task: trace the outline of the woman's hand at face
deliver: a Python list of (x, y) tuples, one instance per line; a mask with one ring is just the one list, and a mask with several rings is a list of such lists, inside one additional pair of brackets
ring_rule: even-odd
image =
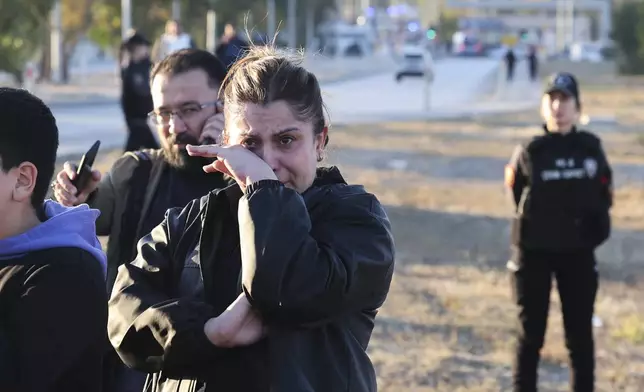
[(242, 146), (236, 145), (232, 146), (206, 145), (200, 146), (188, 145), (186, 148), (189, 155), (211, 158), (217, 158), (213, 163), (204, 167), (204, 171), (210, 173), (218, 171), (228, 175), (234, 178), (242, 189), (251, 184), (263, 180), (278, 180), (275, 174), (268, 164), (252, 152)]

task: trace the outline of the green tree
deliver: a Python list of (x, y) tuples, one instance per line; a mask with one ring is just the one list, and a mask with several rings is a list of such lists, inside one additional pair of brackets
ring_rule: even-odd
[[(233, 23), (238, 29), (242, 33), (246, 28), (250, 31), (260, 29), (264, 29), (263, 23), (266, 7), (266, 0), (184, 0), (183, 9), (185, 17), (183, 18), (182, 23), (187, 32), (190, 33), (200, 48), (205, 46), (207, 30), (206, 29), (206, 12), (211, 9), (216, 11), (217, 19), (217, 27), (216, 36), (219, 37), (223, 32), (224, 25), (228, 23)], [(248, 24), (244, 25), (246, 20), (248, 20)]]
[[(95, 0), (91, 9), (92, 24), (88, 31), (88, 35), (92, 40), (105, 49), (114, 49), (121, 43), (121, 0)], [(171, 16), (171, 0), (136, 0), (132, 2), (132, 28), (138, 31), (152, 41), (162, 33), (164, 24)], [(201, 1), (195, 1), (196, 4)]]
[(75, 47), (81, 39), (88, 36), (88, 33), (93, 23), (92, 10), (96, 0), (61, 0), (62, 27), (63, 37), (63, 62), (62, 66), (63, 74), (63, 80), (68, 80), (69, 76), (69, 62)]
[(120, 7), (108, 1), (102, 0), (98, 0), (92, 4), (91, 11), (92, 23), (88, 30), (88, 38), (104, 49), (116, 48), (119, 44), (121, 37), (121, 16)]
[(48, 17), (53, 4), (53, 0), (0, 0), (0, 56), (0, 70), (13, 74), (18, 80), (22, 81), (22, 72), (26, 63), (34, 58), (41, 46), (42, 38), (48, 27)]
[[(217, 15), (217, 38), (223, 33), (223, 28), (226, 23), (234, 23), (242, 34), (244, 30), (266, 32), (267, 24), (267, 0), (182, 0), (182, 13), (181, 22), (186, 32), (190, 33), (199, 47), (205, 47), (206, 37), (206, 12), (211, 9), (215, 10)], [(89, 37), (105, 49), (117, 47), (121, 39), (121, 0), (93, 0), (91, 8), (91, 15), (92, 23), (88, 31)], [(132, 27), (144, 34), (152, 43), (163, 33), (165, 22), (171, 18), (171, 6), (172, 0), (137, 0), (132, 2)], [(300, 43), (304, 42), (305, 7), (314, 7), (315, 22), (320, 23), (324, 10), (334, 7), (334, 0), (300, 0), (298, 4), (298, 34)], [(286, 16), (287, 0), (276, 0), (276, 22), (281, 22), (281, 30), (286, 27)]]
[(639, 2), (628, 2), (622, 4), (615, 9), (613, 16), (613, 26), (612, 37), (616, 44), (620, 52), (619, 66), (621, 72), (629, 74), (639, 74), (644, 73), (644, 23), (641, 23), (644, 17), (644, 4)]
[[(226, 23), (233, 23), (241, 34), (245, 34), (245, 29), (250, 33), (257, 31), (266, 34), (268, 21), (267, 14), (267, 0), (189, 0), (189, 7), (187, 0), (183, 0), (185, 17), (183, 23), (186, 29), (201, 47), (205, 44), (206, 19), (205, 15), (208, 9), (214, 9), (217, 14), (217, 37), (221, 34)], [(326, 10), (335, 7), (335, 0), (298, 0), (296, 9), (297, 18), (298, 45), (304, 44), (305, 38), (306, 11), (307, 7), (313, 7), (314, 21), (316, 25), (321, 22)], [(280, 30), (284, 30), (286, 26), (288, 0), (276, 0), (276, 15), (275, 19)]]

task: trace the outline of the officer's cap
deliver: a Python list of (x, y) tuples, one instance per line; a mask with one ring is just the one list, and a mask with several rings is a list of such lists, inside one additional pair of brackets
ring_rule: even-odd
[(551, 76), (549, 80), (544, 94), (550, 94), (556, 92), (560, 92), (569, 96), (573, 97), (579, 102), (579, 93), (578, 84), (576, 78), (572, 74), (563, 72), (561, 73), (557, 73)]

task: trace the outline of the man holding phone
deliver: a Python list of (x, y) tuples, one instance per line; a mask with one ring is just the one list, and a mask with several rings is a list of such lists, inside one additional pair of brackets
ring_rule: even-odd
[[(218, 141), (224, 126), (224, 118), (218, 98), (219, 88), (226, 75), (226, 67), (212, 54), (204, 50), (186, 49), (173, 53), (154, 66), (151, 75), (151, 87), (154, 109), (150, 114), (150, 122), (156, 126), (162, 148), (157, 150), (145, 150), (126, 154), (115, 163), (109, 173), (104, 176), (96, 170), (92, 171), (92, 178), (83, 189), (76, 189), (73, 184), (77, 169), (75, 164), (67, 162), (63, 170), (59, 172), (53, 185), (56, 199), (63, 205), (72, 206), (86, 203), (102, 212), (96, 224), (97, 235), (109, 235), (107, 288), (110, 292), (119, 266), (134, 259), (137, 241), (144, 234), (149, 232), (163, 220), (166, 210), (173, 207), (183, 206), (215, 189), (227, 186), (229, 182), (221, 175), (205, 174), (202, 167), (210, 162), (201, 158), (189, 156), (186, 151), (186, 144), (208, 144)], [(129, 372), (125, 374), (105, 375), (114, 380), (114, 385), (106, 385), (104, 391), (141, 391), (145, 375), (133, 375)]]

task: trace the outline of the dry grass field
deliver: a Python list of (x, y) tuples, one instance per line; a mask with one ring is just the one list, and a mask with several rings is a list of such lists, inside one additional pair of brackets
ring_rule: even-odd
[[(388, 300), (380, 313), (369, 351), (378, 373), (380, 390), (384, 392), (475, 391), (507, 391), (510, 385), (510, 362), (515, 313), (506, 270), (509, 209), (503, 194), (502, 181), (503, 169), (516, 142), (539, 131), (537, 111), (508, 115), (445, 121), (387, 123), (375, 125), (332, 128), (329, 163), (338, 164), (349, 182), (363, 184), (386, 205), (394, 228), (397, 244), (397, 269)], [(615, 172), (616, 184), (613, 238), (597, 252), (602, 278), (595, 312), (603, 324), (595, 329), (597, 344), (597, 391), (644, 391), (644, 125), (644, 79), (597, 78), (591, 71), (582, 88), (585, 111), (591, 115), (616, 116), (620, 124), (594, 126), (593, 130), (601, 135)], [(557, 295), (553, 292), (548, 332), (540, 373), (540, 391), (567, 391), (567, 355), (563, 342), (562, 323)], [(101, 166), (106, 171), (118, 152), (102, 154)]]

